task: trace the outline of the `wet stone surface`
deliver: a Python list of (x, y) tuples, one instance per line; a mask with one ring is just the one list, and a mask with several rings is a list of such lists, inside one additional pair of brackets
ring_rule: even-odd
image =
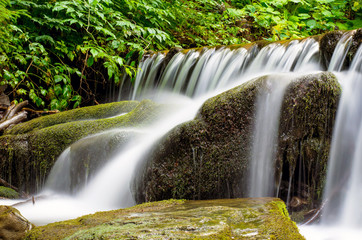
[(57, 239), (61, 238), (72, 239), (304, 239), (299, 233), (296, 225), (290, 219), (282, 201), (275, 198), (258, 198), (256, 199), (232, 199), (195, 201), (173, 200), (142, 204), (132, 208), (94, 214), (71, 220), (52, 224), (34, 229), (27, 237), (27, 239)]

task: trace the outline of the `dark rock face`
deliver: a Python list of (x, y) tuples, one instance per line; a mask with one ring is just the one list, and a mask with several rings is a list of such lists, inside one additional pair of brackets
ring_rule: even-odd
[[(195, 119), (180, 125), (169, 132), (160, 142), (150, 154), (151, 159), (144, 168), (144, 178), (140, 179), (137, 185), (136, 198), (137, 202), (158, 200), (171, 198), (204, 199), (245, 197), (253, 132), (253, 126), (255, 122), (256, 99), (259, 94), (267, 89), (267, 77), (263, 77), (239, 86), (210, 99), (205, 102)], [(283, 181), (292, 177), (293, 190), (297, 191), (302, 185), (307, 191), (304, 196), (310, 200), (316, 200), (320, 198), (320, 194), (310, 194), (321, 190), (322, 185), (325, 175), (326, 162), (328, 157), (331, 134), (337, 106), (340, 95), (340, 86), (332, 73), (319, 73), (298, 78), (291, 83), (286, 91), (285, 98), (282, 106), (279, 133), (279, 146), (276, 158), (276, 180), (281, 175)], [(306, 178), (298, 183), (298, 173), (300, 165), (304, 168)], [(287, 195), (281, 191), (282, 197), (286, 201)], [(280, 182), (276, 181), (276, 189)]]
[(362, 28), (356, 30), (353, 36), (352, 43), (350, 50), (347, 56), (350, 63), (351, 61), (352, 63), (353, 58), (355, 55), (359, 47), (361, 46), (362, 42)]
[(26, 236), (24, 235), (33, 228), (32, 224), (25, 219), (16, 209), (9, 206), (0, 206), (0, 239), (13, 240), (22, 239)]

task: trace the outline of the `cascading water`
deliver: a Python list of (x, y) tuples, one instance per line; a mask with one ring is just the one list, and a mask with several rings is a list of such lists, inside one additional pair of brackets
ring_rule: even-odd
[[(360, 188), (362, 183), (362, 164), (361, 160), (362, 154), (362, 55), (362, 44), (356, 53), (348, 71), (336, 73), (343, 89), (334, 130), (326, 184), (324, 195), (324, 204), (320, 225), (302, 228), (302, 232), (310, 239), (323, 240), (346, 239), (353, 240), (362, 239), (362, 212), (361, 208), (362, 196)], [(351, 40), (350, 34), (345, 34), (338, 43), (330, 63), (329, 70), (341, 71)]]
[(278, 131), (280, 110), (285, 90), (291, 80), (290, 76), (286, 75), (275, 75), (268, 77), (268, 91), (263, 92), (259, 98), (258, 97), (256, 122), (254, 128), (254, 137), (252, 155), (250, 159), (250, 164), (251, 166), (249, 176), (249, 190), (248, 197), (271, 197), (275, 195), (274, 188), (274, 174), (273, 174), (275, 154), (277, 147), (276, 139)]
[[(211, 92), (220, 92), (256, 77), (271, 73), (290, 72), (292, 71), (299, 72), (322, 70), (318, 63), (319, 58), (318, 56), (319, 52), (318, 43), (313, 38), (300, 41), (292, 41), (289, 45), (277, 44), (271, 44), (258, 51), (256, 46), (249, 47), (249, 50), (242, 48), (231, 50), (227, 48), (209, 49), (204, 49), (199, 52), (191, 50), (186, 53), (180, 52), (175, 55), (168, 64), (161, 77), (156, 74), (160, 66), (165, 59), (158, 54), (144, 60), (141, 64), (140, 76), (137, 77), (133, 91), (133, 99), (156, 96), (168, 91), (176, 93), (180, 93), (190, 97), (198, 98), (198, 97)], [(149, 72), (152, 72), (152, 77), (148, 77)], [(152, 71), (149, 69), (156, 69)]]
[[(198, 108), (206, 98), (206, 94), (211, 96), (256, 77), (272, 73), (286, 73), (295, 72), (299, 74), (323, 69), (319, 63), (319, 45), (313, 38), (300, 41), (292, 41), (288, 45), (278, 44), (271, 44), (259, 50), (255, 45), (248, 49), (241, 48), (233, 50), (227, 48), (207, 49), (196, 51), (181, 52), (176, 54), (161, 74), (166, 55), (159, 53), (143, 60), (140, 65), (140, 70), (131, 93), (133, 99), (162, 95), (165, 91), (179, 93), (195, 99), (179, 102), (175, 111), (164, 116), (160, 116), (160, 121), (154, 125), (144, 129), (137, 129), (141, 134), (125, 145), (121, 151), (106, 164), (94, 172), (92, 176), (86, 174), (83, 183), (73, 195), (60, 195), (56, 187), (51, 187), (51, 181), (59, 183), (64, 176), (64, 171), (51, 175), (48, 180), (48, 190), (56, 190), (55, 196), (37, 200), (35, 205), (30, 204), (24, 204), (17, 206), (23, 215), (31, 221), (40, 224), (66, 219), (93, 212), (129, 206), (134, 204), (130, 186), (138, 164), (143, 160), (154, 143), (169, 130), (178, 124), (193, 118)], [(275, 109), (280, 109), (284, 89), (289, 81), (282, 81), (279, 91), (274, 89), (274, 81), (272, 81), (273, 89), (269, 96), (275, 95)], [(273, 143), (268, 142), (260, 144), (260, 148), (269, 148), (266, 152), (273, 148)], [(70, 169), (68, 160), (60, 160), (57, 166), (63, 161), (63, 169)], [(268, 107), (259, 107), (257, 111), (268, 113), (272, 109)], [(278, 122), (278, 114), (274, 115), (272, 125)], [(63, 153), (62, 157), (69, 155), (72, 147)], [(260, 121), (262, 126), (268, 129), (272, 128)], [(273, 139), (274, 129), (268, 139)], [(254, 195), (262, 196), (266, 193), (258, 193)], [(50, 193), (45, 191), (39, 195)], [(287, 79), (293, 79), (289, 75)], [(259, 147), (255, 147), (256, 151)]]

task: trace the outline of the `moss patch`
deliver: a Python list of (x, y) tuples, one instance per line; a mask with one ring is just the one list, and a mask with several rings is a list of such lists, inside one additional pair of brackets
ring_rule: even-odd
[(161, 239), (165, 238), (186, 239), (293, 239), (305, 239), (299, 234), (297, 226), (289, 218), (284, 203), (278, 199), (268, 198), (258, 199), (231, 199), (200, 201), (171, 200), (159, 202), (143, 204), (132, 208), (107, 212), (103, 212), (78, 218), (78, 219), (51, 224), (36, 228), (27, 235), (26, 239), (149, 239)]
[(29, 132), (33, 130), (40, 129), (59, 124), (66, 123), (83, 120), (102, 119), (129, 112), (135, 108), (140, 102), (134, 101), (124, 101), (122, 102), (117, 102), (81, 108), (76, 109), (62, 112), (52, 115), (37, 118), (27, 122), (17, 125), (11, 129), (5, 132), (4, 135), (8, 135), (23, 134)]
[(2, 186), (0, 186), (0, 197), (8, 198), (10, 199), (14, 199), (19, 197), (19, 194), (14, 190), (13, 189)]

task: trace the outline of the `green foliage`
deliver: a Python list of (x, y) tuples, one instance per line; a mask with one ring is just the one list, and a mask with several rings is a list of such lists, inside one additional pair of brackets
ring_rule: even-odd
[(13, 2), (12, 7), (17, 12), (27, 11), (27, 15), (22, 15), (10, 22), (10, 29), (6, 37), (8, 38), (6, 49), (2, 49), (1, 74), (1, 84), (7, 84), (12, 89), (11, 93), (15, 100), (21, 101), (29, 98), (37, 107), (63, 110), (73, 107), (78, 107), (82, 101), (82, 96), (95, 100), (94, 89), (98, 88), (97, 84), (111, 80), (118, 84), (123, 72), (133, 77), (136, 71), (135, 61), (125, 64), (137, 51), (143, 53), (148, 47), (157, 50), (174, 45), (169, 35), (159, 29), (149, 26), (138, 25), (133, 20), (129, 19), (121, 12), (116, 10), (115, 1), (101, 0), (38, 1), (19, 0)]
[(269, 40), (281, 40), (293, 38), (304, 37), (321, 33), (329, 30), (333, 30), (337, 27), (342, 30), (352, 29), (362, 27), (361, 16), (362, 18), (361, 9), (362, 6), (360, 0), (351, 0), (347, 1), (343, 0), (265, 0), (259, 1), (231, 0), (232, 4), (240, 8), (247, 16), (252, 17), (254, 26), (259, 29), (259, 36), (270, 36)]
[(0, 0), (0, 23), (6, 27), (0, 29), (0, 84), (9, 86), (6, 93), (14, 100), (19, 102), (28, 99), (38, 108), (63, 110), (77, 107), (82, 104), (90, 105), (97, 102), (97, 93), (109, 80), (119, 85), (126, 75), (133, 82), (139, 59), (147, 50), (164, 50), (176, 46), (187, 48), (209, 45), (224, 45), (237, 44), (262, 39), (279, 40), (307, 36), (338, 28), (343, 29), (351, 29), (361, 27), (361, 4), (359, 0), (263, 0), (259, 1), (245, 0), (110, 0)]

